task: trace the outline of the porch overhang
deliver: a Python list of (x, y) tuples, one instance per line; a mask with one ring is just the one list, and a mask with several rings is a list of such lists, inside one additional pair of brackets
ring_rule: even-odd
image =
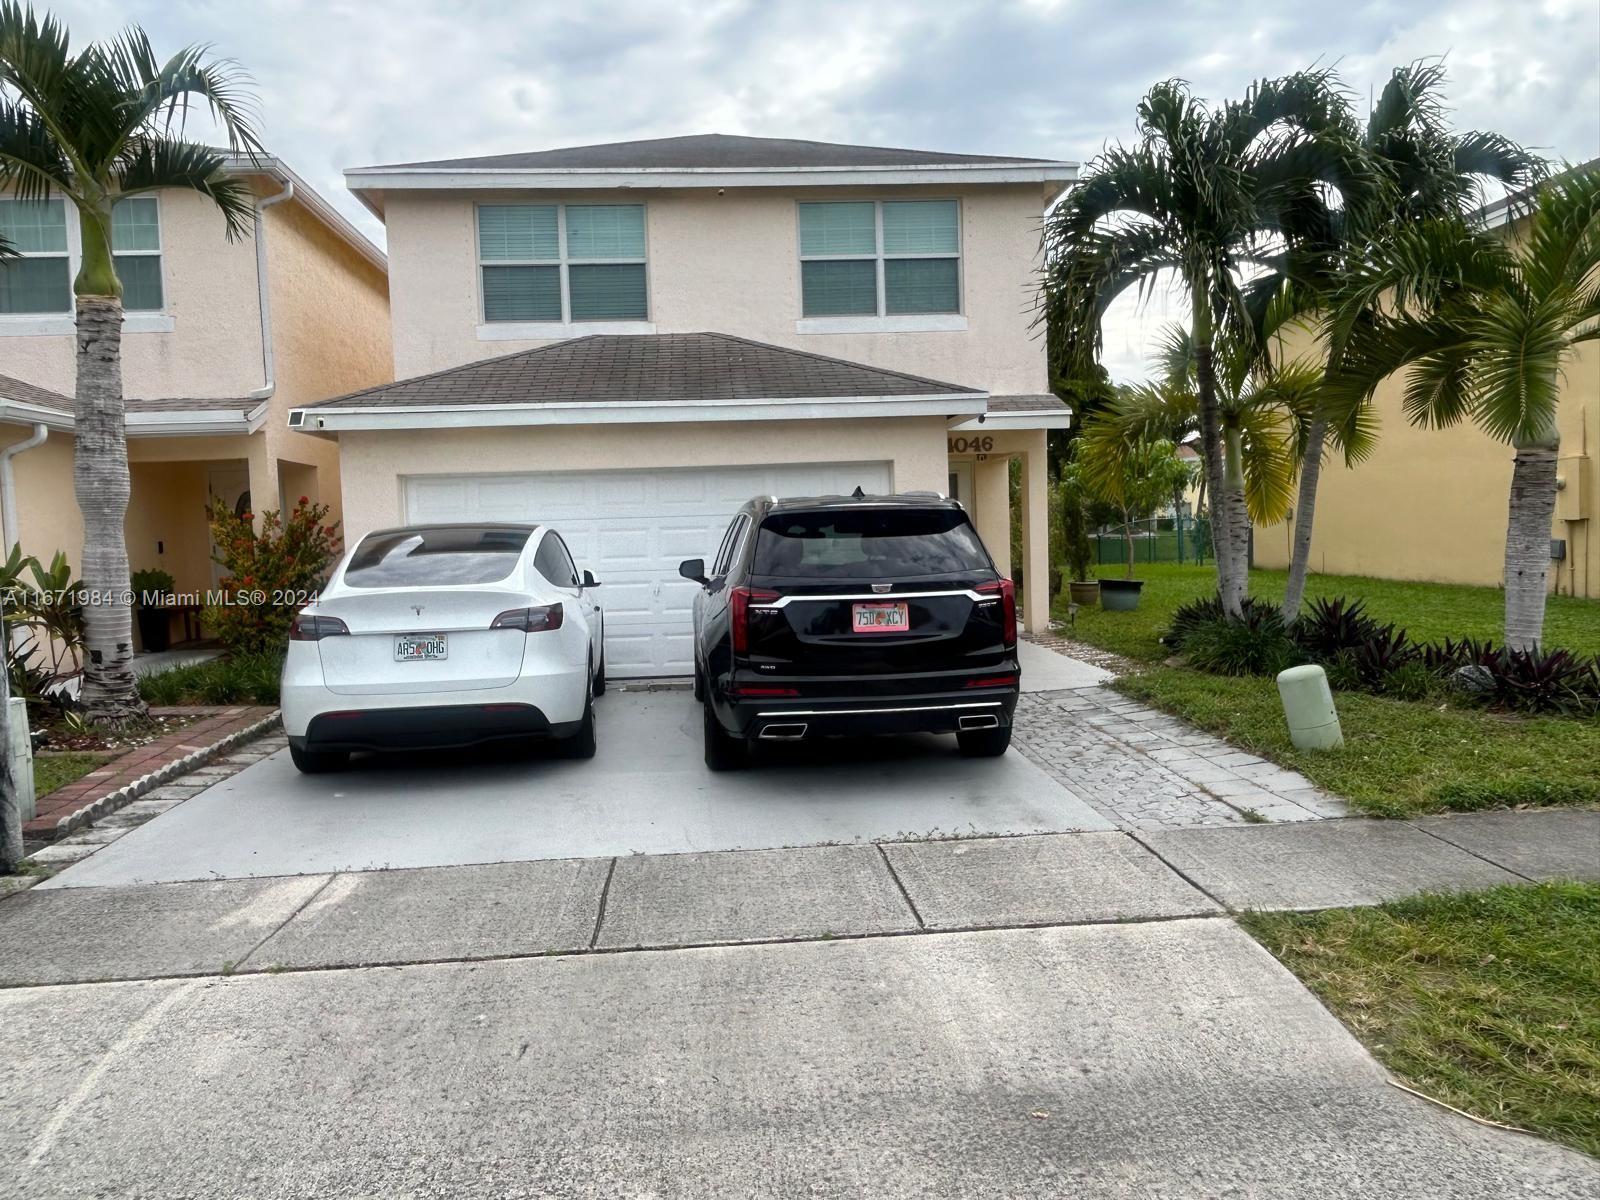
[(1005, 395), (989, 397), (985, 412), (977, 416), (964, 415), (951, 417), (950, 432), (959, 432), (1054, 429), (1066, 429), (1071, 427), (1074, 414), (1071, 407), (1054, 395)]

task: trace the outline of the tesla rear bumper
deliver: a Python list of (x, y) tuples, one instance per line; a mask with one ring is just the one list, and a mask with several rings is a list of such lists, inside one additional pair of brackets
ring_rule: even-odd
[(312, 717), (303, 736), (290, 735), (289, 741), (299, 749), (315, 751), (393, 751), (462, 748), (496, 741), (563, 736), (573, 731), (574, 723), (554, 724), (534, 704), (492, 703), (422, 707), (386, 708), (325, 712)]

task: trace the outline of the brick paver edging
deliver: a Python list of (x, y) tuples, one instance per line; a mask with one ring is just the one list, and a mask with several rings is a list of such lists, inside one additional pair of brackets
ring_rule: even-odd
[[(150, 791), (269, 731), (280, 720), (278, 709), (261, 706), (239, 706), (221, 709), (197, 724), (143, 746), (136, 747), (75, 782), (40, 798), (37, 816), (24, 826), (24, 837), (31, 841), (50, 841), (61, 837), (142, 797)], [(196, 746), (196, 736), (207, 739)]]

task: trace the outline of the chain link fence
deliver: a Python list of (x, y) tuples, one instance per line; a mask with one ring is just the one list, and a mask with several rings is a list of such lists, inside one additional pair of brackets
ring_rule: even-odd
[[(1131, 530), (1134, 562), (1139, 563), (1156, 563), (1160, 562), (1202, 564), (1211, 560), (1212, 548), (1209, 518), (1186, 516), (1160, 517), (1135, 522)], [(1128, 555), (1128, 540), (1121, 526), (1114, 526), (1090, 535), (1096, 563), (1102, 565), (1121, 565), (1126, 563)]]

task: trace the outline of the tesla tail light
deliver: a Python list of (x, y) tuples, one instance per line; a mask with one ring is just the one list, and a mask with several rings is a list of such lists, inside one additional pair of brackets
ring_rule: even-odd
[(290, 640), (301, 641), (318, 641), (325, 637), (348, 634), (349, 630), (343, 621), (337, 618), (326, 616), (317, 616), (302, 613), (295, 617), (290, 628)]
[(1002, 609), (1003, 631), (1003, 642), (1006, 646), (1016, 643), (1018, 634), (1015, 586), (1011, 579), (1003, 578), (993, 582), (978, 585), (976, 589), (979, 593), (998, 593)]
[(562, 604), (555, 604), (510, 610), (497, 615), (491, 624), (491, 629), (518, 629), (528, 633), (556, 630), (562, 626), (564, 614)]
[(747, 653), (749, 646), (749, 610), (751, 606), (773, 602), (780, 598), (779, 593), (740, 586), (730, 590), (730, 617), (733, 651), (737, 654)]

